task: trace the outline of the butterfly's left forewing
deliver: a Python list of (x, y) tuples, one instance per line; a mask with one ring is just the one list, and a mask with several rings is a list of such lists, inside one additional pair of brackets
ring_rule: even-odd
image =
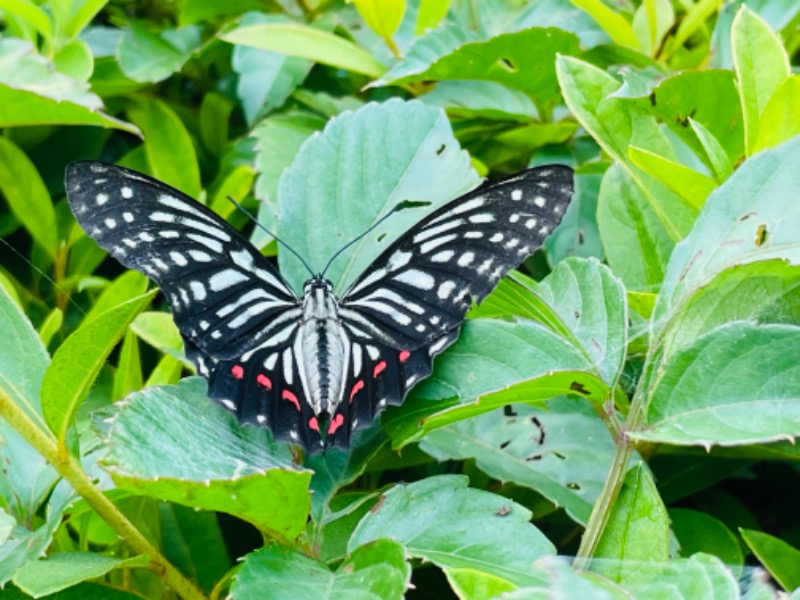
[[(552, 165), (529, 170), (492, 184), (483, 186), (447, 204), (425, 218), (405, 233), (380, 255), (349, 288), (340, 301), (340, 317), (354, 346), (361, 346), (362, 361), (357, 361), (358, 352), (353, 353), (342, 415), (357, 428), (366, 424), (362, 415), (374, 415), (386, 405), (399, 404), (414, 384), (430, 374), (434, 357), (457, 339), (458, 330), (472, 302), (479, 302), (494, 288), (501, 277), (535, 251), (558, 224), (566, 211), (573, 189), (573, 171), (565, 166)], [(371, 384), (376, 393), (362, 393)]]
[[(296, 361), (286, 353), (296, 338), (301, 309), (298, 298), (266, 259), (238, 232), (210, 210), (180, 192), (142, 174), (119, 167), (96, 162), (77, 162), (67, 168), (66, 187), (69, 203), (80, 225), (101, 246), (123, 264), (144, 273), (156, 281), (170, 303), (175, 321), (183, 337), (187, 355), (209, 383), (209, 396), (236, 414), (240, 421), (268, 425), (277, 436), (286, 438), (300, 429), (302, 397), (296, 385), (290, 390), (285, 382), (297, 369)], [(272, 357), (269, 364), (261, 364), (267, 357)]]

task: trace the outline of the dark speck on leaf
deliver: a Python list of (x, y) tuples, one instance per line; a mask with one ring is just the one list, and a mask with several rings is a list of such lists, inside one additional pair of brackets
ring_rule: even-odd
[(511, 509), (508, 505), (504, 505), (499, 509), (494, 512), (498, 516), (506, 516), (511, 513)]
[(580, 382), (574, 381), (570, 385), (570, 390), (571, 390), (582, 395), (588, 396), (590, 393)]
[(758, 226), (756, 232), (755, 241), (755, 245), (758, 247), (762, 246), (766, 242), (768, 238), (768, 233), (767, 226), (763, 224)]
[(375, 505), (371, 508), (370, 509), (370, 513), (374, 514), (378, 512), (385, 500), (385, 495), (381, 494), (379, 498)]
[(436, 153), (437, 155), (441, 155), (445, 150), (447, 145), (443, 144), (437, 148)]

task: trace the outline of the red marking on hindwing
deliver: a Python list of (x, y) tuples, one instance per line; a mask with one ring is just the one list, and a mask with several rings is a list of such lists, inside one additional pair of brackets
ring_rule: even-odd
[(244, 376), (244, 370), (242, 366), (240, 365), (233, 365), (231, 369), (231, 373), (234, 378), (238, 379), (242, 379)]
[(363, 380), (359, 379), (353, 386), (353, 387), (350, 394), (349, 401), (352, 403), (354, 397), (360, 390), (364, 388), (364, 384)]
[(399, 353), (399, 362), (404, 363), (407, 361), (410, 356), (410, 352), (405, 350), (404, 350)]
[(386, 366), (387, 366), (386, 361), (380, 361), (379, 363), (375, 365), (373, 372), (373, 378), (377, 378), (378, 375), (385, 370)]
[(297, 410), (300, 411), (301, 409), (300, 404), (297, 398), (291, 391), (284, 389), (282, 392), (282, 398), (294, 404)]
[(316, 417), (312, 417), (309, 421), (308, 424), (310, 428), (311, 429), (315, 431), (319, 432), (319, 426)]
[(344, 423), (344, 418), (342, 414), (337, 414), (332, 420), (329, 425), (328, 434), (330, 435), (334, 434), (339, 427)]
[(268, 391), (272, 389), (272, 385), (271, 381), (267, 376), (263, 374), (259, 374), (256, 379), (257, 383), (263, 387)]

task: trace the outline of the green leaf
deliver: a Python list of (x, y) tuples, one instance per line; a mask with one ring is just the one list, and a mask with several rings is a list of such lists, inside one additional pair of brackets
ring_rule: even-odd
[(390, 40), (392, 36), (397, 30), (401, 23), (406, 9), (406, 0), (348, 0), (354, 4), (366, 24), (378, 35), (385, 40)]
[(63, 325), (64, 317), (64, 313), (57, 307), (50, 312), (39, 327), (39, 336), (44, 346), (48, 347), (54, 335), (60, 331)]
[(36, 598), (58, 592), (84, 581), (102, 576), (117, 568), (146, 567), (149, 559), (143, 556), (125, 559), (106, 556), (90, 552), (61, 552), (46, 559), (27, 562), (15, 575), (13, 581), (20, 589)]
[(532, 100), (524, 93), (493, 81), (473, 81), (451, 80), (439, 82), (433, 90), (419, 97), (425, 104), (445, 109), (451, 117), (468, 118), (481, 118), (501, 120), (512, 120), (526, 122), (539, 117), (538, 111)]
[(201, 27), (192, 25), (175, 30), (169, 29), (156, 33), (148, 30), (144, 24), (130, 20), (116, 51), (117, 61), (123, 73), (133, 81), (155, 83), (164, 80), (181, 69), (184, 64), (201, 45)]
[(30, 0), (2, 0), (0, 3), (0, 8), (8, 12), (21, 18), (43, 36), (43, 38), (49, 42), (53, 36), (53, 28), (51, 19), (47, 12)]
[(576, 572), (570, 565), (568, 561), (561, 557), (546, 557), (538, 561), (534, 571), (541, 576), (542, 581), (539, 585), (523, 587), (503, 595), (503, 600), (548, 600), (554, 598), (579, 598), (583, 600), (630, 600), (631, 596), (620, 587), (606, 579), (588, 571)]
[(774, 34), (767, 23), (743, 5), (734, 19), (732, 31), (732, 49), (744, 121), (746, 147), (748, 155), (752, 155), (755, 148), (761, 116), (769, 100), (780, 86), (789, 78), (791, 71), (788, 57), (779, 36)]
[(572, 398), (560, 397), (548, 402), (547, 409), (515, 404), (511, 416), (501, 409), (430, 432), (420, 443), (420, 448), (440, 461), (474, 459), (478, 468), (494, 479), (528, 487), (542, 494), (557, 506), (563, 507), (569, 516), (578, 523), (585, 524), (606, 478), (615, 449), (606, 427), (591, 407)]
[(551, 274), (535, 287), (533, 291), (548, 306), (552, 308), (561, 321), (557, 331), (566, 335), (572, 343), (583, 351), (589, 363), (594, 366), (592, 370), (610, 387), (614, 385), (622, 369), (627, 341), (627, 308), (624, 288), (608, 268), (595, 259), (568, 258), (558, 264)]
[(800, 77), (793, 75), (787, 79), (781, 84), (770, 98), (763, 111), (759, 124), (758, 134), (753, 147), (753, 153), (776, 146), (800, 134)]
[(540, 402), (561, 394), (577, 393), (593, 402), (602, 403), (610, 392), (603, 382), (591, 374), (592, 366), (583, 353), (543, 326), (522, 320), (509, 322), (490, 319), (477, 319), (465, 323), (458, 341), (436, 360), (434, 375), (418, 385), (402, 409), (388, 411), (383, 419), (397, 448), (436, 428), (487, 412), (513, 402)]
[(120, 353), (117, 370), (114, 379), (114, 386), (111, 398), (115, 401), (124, 397), (131, 392), (141, 389), (143, 385), (142, 376), (142, 367), (139, 352), (138, 340), (136, 334), (129, 329), (125, 333)]
[(598, 200), (597, 223), (606, 258), (614, 273), (621, 278), (629, 290), (647, 292), (651, 291), (662, 282), (667, 263), (674, 247), (669, 235), (650, 206), (648, 199), (626, 170), (619, 164), (614, 164), (606, 172), (602, 180)]
[(349, 41), (315, 27), (292, 23), (277, 23), (242, 26), (222, 34), (219, 38), (232, 44), (249, 46), (299, 57), (373, 77), (379, 77), (386, 69), (368, 53)]
[(134, 126), (99, 112), (103, 105), (98, 97), (89, 91), (86, 83), (77, 81), (62, 73), (57, 72), (45, 58), (37, 54), (30, 43), (10, 37), (0, 38), (0, 127), (61, 124), (72, 125), (94, 125), (106, 128), (114, 128), (138, 134), (138, 129)]
[(51, 260), (55, 258), (59, 241), (54, 210), (50, 196), (37, 169), (24, 152), (6, 137), (0, 135), (0, 188), (12, 212), (22, 223), (37, 243), (44, 249)]
[(742, 565), (744, 560), (737, 537), (719, 520), (708, 514), (690, 509), (678, 508), (670, 508), (669, 515), (673, 530), (681, 546), (680, 556), (688, 557), (698, 552), (705, 552), (716, 556), (728, 566)]
[(774, 259), (729, 267), (721, 272), (707, 283), (701, 286), (685, 301), (671, 318), (664, 334), (662, 345), (662, 359), (668, 357), (676, 350), (686, 346), (702, 335), (727, 322), (750, 320), (759, 323), (778, 323), (795, 324), (800, 306), (800, 266), (791, 266), (785, 260)]
[(651, 565), (667, 561), (669, 554), (669, 521), (667, 513), (650, 474), (641, 463), (627, 471), (622, 489), (613, 507), (595, 554), (596, 558), (615, 559), (609, 562), (601, 561), (593, 570), (618, 583), (628, 583), (636, 580), (642, 563)]
[(198, 377), (184, 380), (177, 385), (146, 389), (131, 395), (123, 402), (117, 404), (108, 424), (108, 453), (102, 464), (120, 488), (200, 509), (226, 512), (253, 524), (270, 536), (285, 542), (295, 539), (305, 527), (310, 503), (308, 488), (311, 472), (293, 466), (288, 444), (272, 442), (266, 429), (237, 425), (235, 417), (208, 399), (205, 381)]
[(115, 279), (103, 292), (97, 299), (90, 310), (86, 314), (83, 322), (87, 323), (94, 319), (105, 312), (121, 304), (138, 296), (144, 295), (148, 287), (148, 279), (142, 274), (132, 270), (128, 270)]
[[(297, 88), (307, 76), (314, 63), (308, 60), (294, 56), (288, 56), (280, 52), (269, 51), (236, 44), (233, 51), (231, 66), (239, 75), (236, 91), (248, 122), (253, 123), (260, 114), (266, 114), (283, 105), (287, 99)], [(284, 16), (259, 13), (248, 13), (240, 20), (240, 25), (247, 26), (258, 24), (291, 24), (291, 20)]]
[(540, 557), (554, 554), (555, 548), (530, 522), (531, 512), (509, 499), (488, 492), (467, 487), (468, 480), (464, 476), (444, 475), (431, 477), (409, 485), (396, 485), (385, 493), (374, 508), (364, 517), (355, 530), (348, 546), (351, 551), (368, 542), (387, 537), (403, 543), (411, 556), (428, 560), (443, 568), (467, 568), (497, 576), (519, 585), (534, 583), (539, 579), (532, 574), (531, 564)]
[[(302, 146), (290, 168), (281, 177), (279, 187), (279, 235), (318, 271), (339, 248), (365, 231), (381, 216), (403, 201), (429, 202), (430, 206), (411, 208), (396, 212), (378, 228), (352, 246), (348, 253), (333, 263), (326, 275), (340, 293), (392, 242), (414, 223), (446, 202), (475, 186), (479, 179), (469, 163), (469, 156), (460, 147), (443, 112), (416, 101), (406, 102), (394, 99), (382, 104), (370, 103), (357, 111), (343, 113), (329, 122), (322, 134), (313, 136)], [(280, 270), (287, 281), (299, 290), (308, 276), (307, 270), (290, 254), (282, 251), (279, 255)], [(318, 223), (325, 223), (327, 235), (323, 236), (317, 234)]]
[[(578, 39), (574, 34), (556, 28), (531, 28), (496, 36), (487, 41), (460, 40), (460, 44), (453, 49), (453, 40), (443, 37), (448, 30), (437, 30), (419, 39), (408, 53), (407, 57), (370, 85), (401, 85), (417, 81), (464, 80), (494, 81), (528, 94), (541, 107), (546, 107), (558, 100), (558, 93), (554, 62), (557, 54), (568, 55), (579, 54)], [(537, 57), (535, 61), (530, 60), (531, 55)]]
[(599, 0), (571, 0), (573, 4), (589, 13), (612, 40), (616, 44), (633, 48), (639, 48), (640, 44), (631, 24), (626, 20), (624, 16), (613, 10), (604, 4)]
[(108, 2), (108, 0), (83, 0), (78, 8), (72, 12), (64, 26), (64, 33), (67, 37), (72, 38), (77, 37)]
[[(687, 127), (687, 123), (695, 122), (703, 127), (724, 150), (731, 164), (738, 162), (744, 153), (744, 131), (741, 107), (734, 74), (727, 70), (714, 69), (705, 71), (686, 71), (667, 78), (655, 89), (650, 110), (698, 155), (702, 159), (707, 142), (696, 138), (696, 126)], [(723, 181), (732, 172), (732, 167), (722, 179)]]
[(92, 74), (93, 66), (93, 57), (90, 49), (87, 43), (82, 40), (74, 40), (60, 48), (53, 58), (54, 67), (60, 72), (78, 81), (87, 81)]
[(769, 572), (787, 592), (800, 588), (800, 550), (780, 539), (761, 531), (741, 529), (741, 534), (747, 545)]
[(683, 204), (679, 197), (662, 184), (635, 168), (628, 158), (628, 147), (633, 145), (669, 158), (673, 156), (674, 152), (653, 116), (647, 113), (642, 104), (634, 100), (613, 97), (612, 93), (619, 88), (619, 83), (612, 76), (592, 65), (568, 56), (560, 56), (556, 61), (558, 80), (567, 105), (581, 124), (595, 139), (620, 165), (637, 185), (639, 194), (660, 224), (657, 230), (661, 229), (673, 243), (688, 234), (697, 212)]
[[(0, 288), (0, 327), (4, 333), (0, 338), (0, 386), (4, 395), (19, 409), (43, 432), (48, 431), (41, 413), (40, 395), (42, 380), (51, 359), (31, 324), (4, 288)], [(0, 420), (0, 435), (3, 441), (0, 451), (4, 466), (0, 474), (0, 494), (4, 499), (4, 507), (21, 522), (32, 522), (39, 506), (49, 494), (58, 475), (32, 447), (6, 421)], [(0, 576), (0, 581), (5, 581), (14, 573), (12, 569), (5, 577)], [(5, 546), (0, 546), (0, 560), (4, 555)]]
[(42, 411), (49, 428), (57, 437), (60, 443), (65, 443), (68, 429), (76, 412), (109, 355), (136, 316), (140, 312), (149, 304), (156, 292), (155, 289), (149, 293), (130, 300), (104, 313), (76, 330), (57, 350), (42, 382)]
[(459, 598), (468, 598), (472, 600), (489, 600), (497, 597), (504, 593), (516, 589), (515, 585), (502, 578), (472, 569), (460, 568), (456, 569), (445, 569), (445, 574), (452, 589)]
[(633, 17), (632, 26), (637, 38), (642, 53), (651, 56), (662, 56), (662, 41), (665, 36), (675, 25), (675, 13), (672, 4), (669, 0), (647, 0), (638, 7)]
[(688, 167), (650, 151), (632, 146), (628, 148), (628, 157), (636, 166), (663, 183), (680, 197), (691, 210), (699, 211), (708, 196), (717, 186), (716, 181)]
[(666, 598), (724, 600), (741, 597), (737, 578), (718, 558), (700, 553), (693, 556), (687, 561), (673, 560), (666, 562), (631, 562), (628, 566), (628, 575), (624, 587), (636, 598)]
[(794, 190), (800, 189), (800, 136), (776, 148), (762, 152), (747, 161), (719, 188), (707, 200), (690, 235), (677, 246), (670, 259), (653, 316), (655, 324), (664, 326), (666, 317), (699, 288), (705, 285), (723, 270), (739, 265), (775, 259), (787, 260), (791, 264), (800, 264), (800, 204), (793, 201)]
[(800, 372), (797, 368), (796, 349), (800, 343), (800, 328), (786, 325), (757, 325), (747, 322), (735, 322), (716, 328), (684, 349), (676, 352), (659, 367), (658, 378), (652, 382), (647, 415), (647, 429), (628, 433), (632, 439), (655, 441), (684, 445), (742, 445), (789, 439), (800, 435)]
[(724, 182), (733, 172), (733, 167), (729, 158), (724, 149), (710, 131), (700, 123), (689, 117), (688, 120), (704, 151), (710, 165), (714, 173), (715, 178), (718, 183)]
[(417, 12), (417, 16), (414, 33), (418, 36), (423, 34), (429, 29), (435, 28), (446, 16), (452, 2), (452, 0), (420, 0)]
[(178, 115), (163, 101), (155, 99), (139, 102), (129, 108), (129, 116), (141, 129), (145, 137), (144, 147), (151, 173), (158, 179), (194, 198), (199, 198), (201, 187), (199, 169), (192, 139)]
[(247, 556), (231, 588), (231, 594), (237, 599), (263, 598), (265, 589), (269, 590), (270, 600), (402, 600), (410, 581), (411, 569), (405, 558), (405, 549), (399, 544), (389, 540), (378, 540), (373, 543), (356, 549), (335, 571), (331, 571), (327, 566), (295, 550), (275, 545), (269, 546)]
[(175, 324), (171, 314), (158, 311), (140, 313), (131, 325), (131, 329), (145, 342), (163, 352), (175, 354), (183, 349), (183, 344), (180, 332)]
[[(278, 184), (280, 176), (291, 164), (306, 139), (325, 125), (325, 121), (319, 117), (305, 113), (293, 111), (269, 116), (258, 124), (252, 135), (257, 141), (255, 160), (255, 167), (259, 174), (253, 191), (260, 204), (258, 218), (259, 222), (271, 231), (275, 230), (278, 208)], [(251, 241), (256, 247), (264, 247), (275, 240), (257, 227), (252, 234)]]

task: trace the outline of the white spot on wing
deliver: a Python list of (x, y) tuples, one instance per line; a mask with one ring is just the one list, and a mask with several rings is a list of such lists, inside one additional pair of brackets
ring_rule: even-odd
[(278, 357), (278, 353), (276, 352), (269, 355), (264, 361), (264, 367), (268, 370), (273, 370), (277, 362)]
[(209, 285), (212, 291), (220, 291), (234, 286), (248, 280), (247, 276), (233, 269), (226, 269), (212, 275), (209, 279)]
[(463, 220), (459, 219), (449, 221), (433, 227), (427, 228), (412, 238), (415, 243), (419, 243), (455, 228), (463, 224)]
[(529, 229), (533, 229), (536, 225), (538, 221), (534, 218), (529, 218), (525, 223), (525, 227)]
[(283, 372), (285, 381), (289, 385), (293, 385), (292, 352), (291, 348), (286, 348), (283, 353)]
[(130, 212), (124, 212), (122, 216), (123, 216), (123, 218), (126, 223), (131, 223), (134, 219), (134, 215)]
[(518, 213), (514, 213), (510, 215), (509, 220), (511, 223), (515, 223), (518, 221), (519, 221), (520, 216)]
[(170, 257), (175, 264), (182, 267), (188, 265), (188, 261), (185, 256), (178, 252), (172, 251), (170, 253)]
[(199, 243), (207, 248), (212, 251), (218, 253), (222, 253), (222, 245), (219, 241), (200, 235), (192, 233), (187, 234), (187, 238)]
[[(201, 282), (197, 281), (191, 281), (189, 284), (193, 296), (196, 301), (201, 301), (205, 299), (207, 294), (204, 286)], [(200, 325), (202, 329), (207, 329), (208, 323), (204, 321), (201, 321)], [(207, 327), (203, 327), (203, 323), (205, 323)]]
[(429, 290), (433, 288), (435, 284), (435, 280), (430, 274), (414, 269), (405, 271), (394, 277), (394, 280), (403, 283), (421, 290)]
[(458, 259), (457, 264), (462, 267), (465, 267), (472, 263), (475, 257), (474, 252), (466, 252)]
[(472, 223), (478, 224), (483, 223), (489, 223), (494, 221), (494, 215), (489, 213), (480, 213), (472, 216), (467, 219)]
[(448, 280), (443, 282), (438, 288), (437, 293), (438, 297), (443, 300), (449, 297), (452, 292), (456, 286), (456, 282)]
[(483, 232), (477, 231), (472, 231), (465, 233), (464, 236), (467, 239), (481, 239), (483, 236)]
[(537, 207), (541, 208), (545, 206), (546, 204), (546, 198), (542, 196), (536, 196), (534, 199), (534, 203)]
[(513, 201), (517, 201), (521, 200), (523, 195), (521, 190), (517, 189), (511, 192), (511, 198)]
[(477, 197), (462, 204), (461, 204), (450, 211), (453, 214), (459, 214), (473, 210), (480, 207), (484, 205), (485, 201), (485, 197)]
[(456, 234), (450, 234), (437, 238), (433, 239), (423, 243), (420, 247), (420, 251), (424, 254), (429, 252), (439, 246), (454, 240), (458, 237)]
[(232, 411), (236, 411), (236, 406), (234, 402), (232, 400), (228, 399), (221, 399), (220, 402), (224, 407)]
[(357, 377), (361, 371), (362, 365), (362, 347), (358, 344), (354, 344), (352, 348), (353, 373), (353, 377)]
[(367, 345), (366, 348), (368, 354), (371, 360), (375, 361), (376, 360), (380, 357), (380, 353), (378, 349), (374, 346), (370, 345)]
[(504, 237), (503, 234), (498, 232), (493, 235), (489, 240), (491, 242), (496, 243), (502, 241)]
[(430, 260), (436, 263), (445, 263), (450, 261), (453, 256), (454, 256), (455, 252), (451, 250), (446, 250), (438, 253), (432, 256)]
[(159, 236), (165, 239), (176, 239), (180, 237), (180, 233), (175, 230), (163, 230), (159, 232)]
[(209, 254), (203, 251), (197, 250), (189, 250), (188, 253), (193, 260), (197, 262), (209, 262), (213, 259)]
[(104, 222), (106, 226), (110, 229), (114, 229), (115, 228), (117, 223), (114, 219), (110, 218), (106, 218)]
[(98, 206), (101, 206), (105, 204), (108, 200), (108, 195), (103, 193), (101, 193), (96, 196), (96, 202)]
[(121, 189), (121, 194), (123, 198), (128, 199), (132, 198), (133, 194), (133, 192), (131, 188), (126, 186), (122, 188)]

